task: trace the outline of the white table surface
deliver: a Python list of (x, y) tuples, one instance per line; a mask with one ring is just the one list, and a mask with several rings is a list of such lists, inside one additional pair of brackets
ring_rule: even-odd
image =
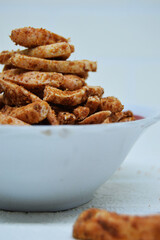
[(160, 213), (160, 143), (160, 122), (149, 128), (137, 142), (122, 165), (117, 171), (111, 179), (98, 189), (94, 196), (93, 200), (86, 204), (75, 209), (61, 212), (51, 213), (18, 213), (14, 212), (0, 211), (0, 239), (11, 240), (29, 240), (36, 239), (40, 240), (45, 239), (45, 240), (56, 239), (72, 239), (72, 228), (75, 220), (80, 212), (91, 207), (101, 208), (120, 213), (136, 214), (143, 215), (143, 214)]

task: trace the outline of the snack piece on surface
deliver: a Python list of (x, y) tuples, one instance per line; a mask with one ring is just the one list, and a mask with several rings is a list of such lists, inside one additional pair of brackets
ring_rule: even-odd
[(51, 44), (59, 42), (67, 42), (69, 41), (65, 38), (49, 31), (45, 29), (39, 28), (27, 27), (23, 27), (25, 28), (21, 28), (12, 30), (11, 35), (10, 37), (12, 41), (16, 43), (16, 45), (18, 44), (25, 47), (31, 48), (39, 46)]
[(136, 216), (122, 215), (110, 212), (100, 209), (96, 209), (92, 208), (94, 209), (89, 209), (81, 213), (74, 225), (73, 230), (73, 237), (77, 239), (86, 240), (160, 240), (160, 215), (143, 216), (143, 217)]
[(53, 72), (54, 73), (48, 72), (29, 71), (28, 71), (21, 69), (10, 69), (12, 70), (3, 71), (1, 75), (1, 77), (5, 80), (15, 83), (24, 87), (29, 90), (32, 89), (37, 88), (35, 89), (43, 88), (47, 85), (59, 88), (60, 87), (62, 82), (63, 82), (63, 76), (61, 73), (57, 73)]
[(74, 115), (76, 116), (76, 120), (78, 121), (82, 121), (83, 120), (89, 115), (90, 111), (91, 110), (87, 107), (81, 106), (79, 106), (73, 110)]
[(2, 51), (0, 54), (0, 64), (4, 64), (9, 65), (10, 63), (10, 59), (15, 53), (15, 51)]
[(65, 112), (59, 112), (58, 115), (58, 120), (60, 125), (73, 125), (75, 123), (76, 119), (75, 115), (73, 113)]
[(109, 116), (110, 116), (111, 112), (109, 111), (101, 111), (96, 113), (95, 113), (84, 119), (83, 121), (79, 122), (79, 124), (98, 124), (103, 123), (105, 119)]
[(9, 116), (6, 115), (0, 112), (0, 126), (1, 124), (4, 125), (12, 125), (23, 126), (28, 125), (28, 126), (30, 125), (16, 118)]
[(63, 81), (61, 83), (61, 87), (62, 89), (66, 89), (71, 91), (79, 89), (84, 86), (85, 82), (85, 80), (84, 79), (79, 77), (79, 76), (71, 74), (66, 74), (68, 75), (63, 75)]
[(96, 62), (94, 62), (87, 60), (83, 60), (67, 61), (49, 60), (38, 58), (22, 55), (17, 53), (10, 58), (10, 63), (19, 68), (21, 68), (29, 70), (40, 71), (53, 72), (66, 73), (77, 74), (84, 73), (87, 71), (96, 71), (97, 66)]
[(55, 104), (66, 105), (70, 106), (74, 106), (83, 103), (85, 101), (86, 101), (88, 94), (88, 88), (85, 86), (80, 89), (73, 91), (63, 91), (59, 89), (54, 88), (49, 86), (46, 86), (44, 92), (44, 96), (43, 100), (48, 101), (46, 102), (51, 102)]
[(4, 92), (3, 96), (3, 100), (4, 104), (9, 105), (14, 105), (19, 106), (23, 105), (36, 101), (41, 100), (40, 98), (35, 95), (31, 93), (27, 90), (23, 88), (23, 87), (5, 80), (2, 80), (1, 75), (0, 77), (0, 93), (3, 92)]
[(90, 110), (90, 114), (92, 114), (96, 112), (100, 104), (100, 98), (97, 96), (89, 96), (85, 105), (86, 108), (87, 106)]
[(49, 107), (48, 103), (44, 101), (36, 101), (32, 103), (22, 107), (13, 107), (5, 106), (2, 110), (1, 108), (2, 113), (3, 113), (10, 116), (14, 117), (27, 123), (32, 124), (38, 123), (45, 119), (46, 118), (48, 113)]
[(124, 107), (118, 99), (112, 96), (108, 96), (110, 97), (103, 98), (101, 99), (100, 110), (105, 111), (103, 110), (108, 110), (112, 112), (113, 113), (120, 112), (122, 111)]

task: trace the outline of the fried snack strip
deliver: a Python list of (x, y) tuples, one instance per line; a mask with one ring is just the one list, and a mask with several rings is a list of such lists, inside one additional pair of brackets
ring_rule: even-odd
[(89, 90), (89, 96), (99, 96), (97, 97), (101, 98), (104, 92), (104, 89), (102, 87), (98, 86), (88, 86)]
[(82, 121), (83, 120), (89, 115), (90, 111), (91, 110), (87, 107), (81, 106), (79, 106), (73, 110), (74, 115), (76, 116), (76, 120), (78, 121)]
[(48, 103), (44, 101), (36, 101), (32, 103), (22, 107), (11, 107), (5, 106), (2, 110), (1, 108), (2, 113), (13, 117), (23, 121), (27, 123), (32, 124), (38, 123), (45, 119), (46, 118), (48, 113), (49, 107)]
[(50, 108), (52, 107), (49, 106), (49, 108), (47, 118), (48, 122), (52, 125), (59, 125), (59, 123), (54, 110)]
[(68, 40), (63, 37), (49, 31), (45, 29), (39, 28), (27, 27), (23, 27), (25, 28), (21, 28), (13, 30), (12, 29), (11, 35), (10, 37), (12, 41), (16, 43), (16, 45), (18, 44), (25, 47), (30, 48), (36, 47), (39, 46), (51, 44), (59, 42), (68, 42)]
[(77, 239), (90, 240), (160, 240), (160, 215), (154, 215), (141, 217), (137, 216), (122, 215), (108, 212), (105, 210), (91, 208), (81, 213), (74, 225), (73, 232), (73, 237)]
[(23, 87), (13, 83), (9, 82), (5, 80), (2, 80), (1, 75), (0, 77), (0, 93), (3, 92), (4, 92), (3, 97), (4, 104), (9, 105), (16, 105), (18, 106), (25, 105), (32, 102), (36, 101), (41, 100), (40, 98), (35, 95), (31, 93), (27, 90), (23, 88)]
[(4, 106), (3, 99), (3, 93), (1, 93), (0, 96), (0, 109)]
[(95, 113), (84, 119), (83, 121), (79, 122), (79, 124), (98, 124), (103, 123), (105, 119), (109, 116), (110, 116), (111, 112), (109, 111), (101, 111), (96, 113)]
[(2, 51), (0, 54), (0, 64), (6, 64), (6, 65), (10, 64), (10, 63), (9, 59), (17, 52), (13, 51)]
[(98, 108), (100, 104), (100, 98), (97, 96), (90, 96), (90, 98), (89, 96), (85, 105), (86, 108), (87, 106), (90, 110), (90, 114), (93, 114)]
[(71, 113), (67, 112), (59, 112), (58, 115), (58, 120), (60, 125), (73, 125), (75, 123), (76, 119), (75, 115)]
[(103, 98), (101, 99), (100, 110), (105, 111), (103, 110), (108, 110), (112, 112), (113, 113), (120, 112), (122, 111), (124, 107), (118, 99), (112, 96), (110, 97)]
[(85, 101), (86, 101), (88, 94), (88, 88), (85, 86), (80, 89), (73, 91), (64, 91), (48, 86), (46, 86), (44, 92), (44, 96), (43, 100), (48, 101), (46, 102), (51, 102), (55, 104), (66, 105), (70, 106), (74, 106), (80, 104)]
[(44, 72), (30, 71), (26, 71), (22, 69), (10, 69), (12, 70), (3, 71), (1, 75), (3, 79), (4, 79), (22, 86), (28, 89), (38, 88), (38, 89), (46, 86), (47, 85), (52, 86), (58, 88), (60, 87), (64, 77), (63, 76), (61, 73), (52, 73)]
[(63, 77), (63, 81), (61, 83), (61, 87), (62, 89), (66, 89), (71, 91), (79, 89), (84, 86), (85, 82), (85, 80), (84, 79), (79, 77), (80, 76), (75, 75), (67, 74), (69, 75), (64, 75)]
[(40, 71), (52, 72), (67, 73), (76, 74), (83, 73), (87, 71), (96, 71), (97, 66), (96, 62), (94, 62), (87, 60), (82, 60), (68, 61), (48, 60), (39, 58), (31, 57), (19, 54), (14, 54), (10, 59), (10, 63), (17, 67), (29, 70)]
[(40, 58), (44, 58), (44, 59), (48, 58), (48, 59), (52, 58), (56, 58), (58, 57), (59, 59), (64, 57), (66, 60), (66, 56), (68, 58), (73, 51), (74, 53), (74, 47), (73, 45), (69, 45), (69, 43), (63, 42), (61, 43), (56, 43), (48, 45), (41, 46), (34, 48), (30, 49), (26, 49), (22, 51), (20, 51), (20, 54), (22, 54), (34, 57)]
[(14, 125), (21, 126), (28, 125), (28, 126), (30, 125), (16, 118), (9, 116), (6, 115), (0, 112), (0, 126), (1, 124), (4, 125)]

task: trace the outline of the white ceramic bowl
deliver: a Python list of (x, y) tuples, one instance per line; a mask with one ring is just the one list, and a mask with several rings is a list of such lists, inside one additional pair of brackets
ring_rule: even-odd
[(95, 125), (75, 126), (40, 126), (28, 127), (0, 126), (0, 209), (22, 211), (51, 211), (62, 210), (72, 208), (87, 202), (91, 199), (96, 189), (110, 177), (120, 165), (139, 136), (146, 128), (160, 119), (160, 111), (153, 108), (138, 106), (128, 106), (127, 109), (133, 110), (134, 114), (145, 116), (145, 119), (132, 122)]

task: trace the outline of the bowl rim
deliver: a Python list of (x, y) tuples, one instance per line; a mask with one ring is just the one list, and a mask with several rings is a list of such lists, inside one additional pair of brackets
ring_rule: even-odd
[[(49, 130), (53, 131), (63, 129), (63, 130), (66, 129), (70, 130), (74, 129), (95, 129), (109, 129), (122, 127), (129, 127), (134, 126), (132, 127), (138, 126), (147, 127), (151, 125), (152, 125), (160, 120), (160, 108), (156, 106), (147, 105), (133, 104), (125, 104), (125, 106), (124, 110), (131, 110), (132, 112), (132, 108), (137, 108), (142, 109), (150, 111), (150, 114), (142, 119), (141, 119), (134, 121), (124, 122), (120, 122), (105, 124), (95, 124), (75, 125), (43, 125), (25, 126), (5, 125), (0, 125), (0, 130), (3, 129), (16, 129), (16, 131), (19, 130), (27, 130), (28, 132), (29, 128), (31, 131), (38, 130)], [(137, 115), (136, 112), (133, 114)]]

